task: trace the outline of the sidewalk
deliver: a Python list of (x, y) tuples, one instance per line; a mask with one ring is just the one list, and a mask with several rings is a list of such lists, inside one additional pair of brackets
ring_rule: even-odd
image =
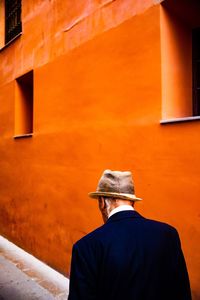
[(69, 284), (69, 280), (61, 274), (54, 270), (37, 259), (24, 251), (1, 236), (0, 237), (0, 300), (67, 300)]

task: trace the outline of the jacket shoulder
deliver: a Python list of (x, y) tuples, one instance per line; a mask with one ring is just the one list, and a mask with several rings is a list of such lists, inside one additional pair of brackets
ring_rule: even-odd
[(146, 226), (150, 229), (164, 233), (171, 236), (171, 238), (173, 237), (177, 239), (178, 238), (179, 240), (179, 235), (177, 229), (171, 225), (167, 223), (155, 220), (149, 219), (145, 219), (146, 221)]
[(89, 244), (91, 245), (92, 243), (96, 243), (98, 239), (102, 236), (105, 229), (105, 224), (97, 228), (91, 232), (87, 234), (76, 242), (74, 245), (76, 247), (80, 247), (80, 246)]

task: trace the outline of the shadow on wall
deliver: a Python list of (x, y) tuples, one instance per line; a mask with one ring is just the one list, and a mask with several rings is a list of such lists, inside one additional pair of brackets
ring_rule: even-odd
[(193, 289), (192, 294), (192, 300), (200, 300), (200, 292), (198, 291), (194, 291)]

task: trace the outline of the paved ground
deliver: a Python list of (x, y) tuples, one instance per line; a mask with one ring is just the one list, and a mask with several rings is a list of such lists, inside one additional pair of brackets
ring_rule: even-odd
[(38, 299), (43, 300), (51, 300), (55, 299), (53, 295), (48, 291), (42, 287), (32, 278), (31, 278), (19, 269), (11, 262), (7, 260), (2, 256), (0, 256), (0, 300), (34, 300)]
[(0, 236), (0, 300), (67, 300), (68, 294), (68, 290), (69, 280), (61, 274), (52, 269), (32, 256)]

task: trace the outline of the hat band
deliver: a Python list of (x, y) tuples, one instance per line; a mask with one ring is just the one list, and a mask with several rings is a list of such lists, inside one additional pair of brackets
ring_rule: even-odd
[(123, 193), (110, 192), (96, 191), (98, 192), (93, 192), (89, 193), (89, 196), (92, 198), (96, 199), (101, 196), (106, 197), (110, 197), (117, 198), (121, 199), (135, 201), (139, 201), (143, 199), (137, 197), (135, 194)]

